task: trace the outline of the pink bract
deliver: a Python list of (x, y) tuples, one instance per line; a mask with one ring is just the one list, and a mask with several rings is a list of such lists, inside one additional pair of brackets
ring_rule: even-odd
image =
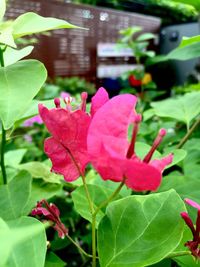
[[(87, 138), (88, 130), (91, 120), (91, 115), (86, 113), (86, 107), (87, 93), (83, 92), (81, 95), (82, 101), (80, 108), (73, 111), (71, 105), (71, 98), (65, 98), (66, 108), (61, 108), (59, 99), (54, 100), (56, 108), (50, 109), (50, 110), (41, 104), (39, 106), (39, 111), (40, 115), (52, 137), (46, 139), (44, 144), (44, 148), (45, 152), (52, 161), (52, 171), (59, 174), (63, 175), (66, 181), (70, 182), (75, 180), (81, 175), (83, 175), (86, 167), (89, 162), (89, 158), (87, 148)], [(106, 92), (104, 88), (100, 88), (95, 95), (92, 100), (92, 104), (91, 109), (94, 112), (104, 104)]]
[(199, 247), (200, 243), (200, 205), (196, 202), (190, 199), (187, 199), (186, 197), (185, 201), (187, 204), (197, 209), (197, 216), (195, 225), (192, 221), (192, 220), (187, 212), (182, 212), (181, 215), (187, 225), (190, 229), (192, 233), (193, 237), (193, 239), (186, 242), (185, 245), (186, 246), (188, 247), (192, 254), (195, 258), (200, 259), (200, 251)]
[[(124, 94), (115, 97), (108, 101), (100, 108), (95, 112), (88, 131), (87, 144), (91, 162), (104, 180), (112, 180), (118, 182), (125, 180), (126, 185), (135, 191), (152, 190), (156, 190), (160, 185), (162, 177), (162, 172), (166, 166), (171, 163), (173, 158), (172, 154), (162, 159), (150, 160), (155, 150), (162, 140), (167, 131), (161, 129), (153, 144), (151, 149), (144, 159), (140, 159), (136, 154), (134, 150), (135, 146), (136, 137), (141, 119), (141, 115), (137, 114), (135, 110), (137, 99), (134, 95)], [(128, 141), (128, 128), (132, 124), (134, 125), (131, 143)]]

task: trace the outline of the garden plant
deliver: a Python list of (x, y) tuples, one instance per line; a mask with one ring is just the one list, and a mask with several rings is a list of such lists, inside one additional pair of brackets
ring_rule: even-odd
[[(17, 39), (25, 36), (62, 28), (76, 28), (76, 26), (59, 19), (42, 17), (34, 13), (25, 13), (8, 25), (0, 26), (0, 90), (1, 150), (0, 197), (0, 267), (44, 267), (84, 266), (101, 267), (186, 266), (190, 267), (199, 266), (200, 220), (200, 139), (198, 127), (200, 123), (200, 92), (198, 91), (151, 103), (141, 115), (137, 109), (138, 96), (130, 94), (121, 94), (110, 99), (105, 88), (99, 88), (92, 98), (90, 105), (87, 100), (88, 96), (86, 92), (80, 93), (80, 101), (75, 100), (68, 94), (63, 94), (54, 99), (40, 101), (35, 98), (47, 77), (47, 72), (43, 64), (36, 60), (22, 58), (30, 54), (34, 47), (30, 46), (19, 49), (16, 44)], [(173, 58), (182, 60), (199, 56), (200, 52), (198, 48), (200, 36), (184, 39), (178, 48), (166, 56), (152, 59), (149, 65)], [(4, 17), (6, 5), (4, 0), (0, 0), (0, 21)]]

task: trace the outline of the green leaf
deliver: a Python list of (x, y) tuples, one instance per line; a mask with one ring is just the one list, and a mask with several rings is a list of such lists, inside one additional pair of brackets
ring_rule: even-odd
[(31, 189), (31, 177), (29, 173), (25, 171), (21, 171), (18, 175), (13, 178), (7, 185), (1, 185), (0, 188), (0, 217), (4, 219), (5, 220), (12, 220), (27, 214), (25, 210), (25, 207), (30, 197)]
[(194, 43), (199, 42), (200, 44), (200, 35), (196, 35), (198, 36), (187, 37), (183, 37), (181, 43), (180, 42), (179, 47), (183, 47)]
[[(9, 234), (10, 236), (10, 231), (8, 226), (5, 221), (1, 218), (0, 219), (0, 260), (1, 258), (0, 266), (4, 267), (7, 260), (10, 254), (11, 248), (10, 244), (7, 242), (8, 238)], [(2, 249), (1, 244), (3, 244), (3, 248)]]
[[(136, 149), (136, 154), (139, 158), (143, 159), (147, 153), (148, 153), (151, 148), (151, 146), (145, 143), (140, 142), (136, 142), (135, 151)], [(156, 157), (156, 159), (161, 157), (161, 154), (156, 150), (153, 155), (152, 159), (155, 159)]]
[(32, 183), (31, 192), (29, 200), (24, 208), (24, 213), (28, 214), (31, 210), (32, 208), (36, 206), (37, 202), (38, 201), (42, 199), (48, 199), (54, 196), (60, 191), (61, 191), (62, 186), (59, 184), (46, 183), (41, 179), (33, 179)]
[(5, 13), (6, 8), (6, 4), (5, 0), (0, 0), (0, 22), (3, 18)]
[(138, 267), (147, 266), (160, 261), (176, 248), (182, 237), (184, 223), (180, 215), (180, 212), (184, 211), (185, 207), (183, 202), (174, 190), (169, 191), (164, 193), (148, 195), (149, 196), (132, 196), (110, 203), (106, 211), (106, 215), (99, 224), (98, 235), (98, 249), (101, 267)]
[(45, 263), (45, 267), (65, 267), (66, 265), (66, 263), (60, 259), (57, 255), (52, 252), (50, 252), (48, 253), (47, 254)]
[(18, 149), (14, 150), (11, 150), (5, 153), (5, 164), (6, 166), (10, 166), (16, 168), (20, 162), (21, 162), (23, 157), (27, 151), (27, 149)]
[[(72, 198), (76, 210), (82, 217), (91, 222), (92, 220), (88, 202), (85, 193), (84, 187), (82, 185), (72, 192)], [(92, 184), (88, 184), (88, 188), (93, 204), (95, 209), (104, 201), (108, 199), (113, 192), (112, 188), (107, 188), (97, 185)], [(97, 227), (105, 212), (105, 207), (101, 209), (97, 215), (96, 222), (97, 220)]]
[(165, 169), (169, 168), (175, 165), (181, 161), (186, 157), (187, 153), (188, 152), (183, 149), (172, 149), (168, 148), (170, 149), (166, 149), (164, 154), (163, 156), (170, 154), (168, 153), (173, 153), (173, 162), (169, 165), (165, 167)]
[(200, 179), (196, 179), (188, 177), (183, 177), (185, 176), (179, 175), (179, 176), (172, 173), (172, 174), (163, 178), (161, 185), (158, 191), (159, 192), (164, 192), (170, 189), (175, 189), (178, 194), (184, 199), (185, 198), (190, 198), (197, 202), (200, 202), (199, 187), (200, 189)]
[[(38, 104), (40, 103), (42, 104), (49, 109), (53, 108), (55, 107), (54, 100), (54, 99), (47, 100), (41, 101), (34, 99), (33, 99), (25, 113), (23, 114), (22, 115), (17, 122), (17, 124), (20, 123), (26, 119), (27, 119), (34, 116), (39, 114), (38, 109)], [(61, 105), (62, 107), (62, 102)]]
[(155, 35), (151, 33), (146, 33), (142, 34), (136, 38), (136, 41), (141, 42), (139, 41), (144, 41), (152, 39), (156, 38), (155, 37)]
[(185, 60), (189, 60), (194, 58), (198, 58), (200, 55), (200, 47), (199, 42), (193, 42), (194, 40), (192, 41), (186, 45), (178, 47), (173, 50), (165, 56), (156, 56), (158, 57), (148, 59), (146, 63), (149, 65), (158, 63), (170, 60), (181, 60), (181, 61)]
[(46, 250), (46, 238), (45, 229), (42, 223), (35, 219), (30, 217), (21, 217), (19, 219), (7, 222), (10, 229), (10, 233), (4, 240), (0, 239), (0, 242), (7, 246), (12, 248), (7, 261), (6, 267), (28, 267), (26, 266), (33, 267), (42, 267), (44, 266)]
[(56, 174), (51, 172), (49, 166), (48, 166), (41, 162), (27, 162), (29, 163), (25, 163), (18, 166), (19, 169), (28, 171), (32, 176), (32, 177), (37, 178), (41, 178), (45, 181), (49, 183), (55, 183), (60, 184), (63, 179), (63, 176), (59, 175)]
[(193, 93), (184, 94), (186, 95), (173, 99), (171, 98), (161, 101), (154, 102), (150, 105), (153, 107), (154, 111), (157, 116), (162, 117), (171, 118), (184, 123), (185, 123), (188, 127), (191, 121), (191, 120), (195, 118), (200, 112), (200, 92), (191, 92)]
[(28, 46), (19, 50), (14, 49), (10, 47), (7, 48), (4, 53), (4, 62), (5, 66), (7, 66), (15, 63), (21, 59), (29, 55), (32, 51), (34, 47), (32, 46)]
[(12, 29), (10, 28), (6, 28), (0, 32), (0, 44), (3, 44), (11, 47), (16, 48), (16, 45), (14, 39), (13, 40)]
[(42, 32), (52, 30), (67, 28), (78, 28), (78, 27), (69, 23), (64, 20), (48, 17), (43, 17), (37, 14), (32, 12), (28, 12), (28, 13), (23, 14), (17, 18), (14, 22), (12, 26), (13, 28), (13, 33), (14, 39), (27, 35), (31, 35), (33, 34)]
[(46, 70), (43, 64), (36, 60), (23, 60), (11, 65), (4, 68), (0, 68), (0, 86), (1, 90), (0, 101), (0, 117), (3, 123), (5, 129), (8, 129), (19, 119), (29, 106), (33, 98), (37, 93), (45, 81), (47, 76)]

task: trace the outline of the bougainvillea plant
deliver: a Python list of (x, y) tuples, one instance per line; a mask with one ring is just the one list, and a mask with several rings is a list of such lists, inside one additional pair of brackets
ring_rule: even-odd
[[(0, 186), (0, 267), (19, 267), (79, 266), (124, 267), (163, 266), (171, 264), (191, 267), (193, 263), (192, 257), (199, 259), (199, 204), (187, 199), (186, 203), (198, 209), (198, 214), (195, 226), (189, 216), (182, 198), (186, 195), (190, 198), (198, 201), (199, 173), (199, 155), (198, 136), (186, 142), (200, 123), (200, 95), (197, 91), (175, 99), (169, 99), (151, 104), (151, 109), (141, 114), (137, 113), (137, 97), (130, 94), (119, 95), (110, 99), (105, 89), (101, 87), (92, 98), (90, 108), (87, 102), (87, 93), (83, 92), (80, 97), (80, 104), (74, 105), (71, 97), (65, 93), (59, 98), (40, 103), (38, 112), (38, 100), (34, 98), (46, 79), (48, 73), (40, 61), (23, 58), (31, 53), (33, 47), (18, 48), (16, 40), (24, 36), (56, 29), (76, 27), (62, 20), (42, 17), (32, 12), (25, 13), (9, 24), (3, 21), (6, 5), (5, 0), (0, 0), (0, 79), (1, 161)], [(38, 133), (38, 139), (44, 146), (45, 155), (41, 149), (39, 161), (28, 161), (24, 156), (28, 149), (19, 137), (30, 128), (34, 129), (35, 123), (43, 128), (45, 123), (48, 133), (44, 130)], [(198, 42), (193, 40), (185, 40), (183, 50), (187, 49), (187, 43)], [(188, 225), (190, 230), (190, 237), (184, 237)], [(188, 151), (189, 157), (187, 159), (183, 146)], [(17, 146), (14, 140), (18, 140)], [(47, 134), (51, 135), (46, 139)], [(87, 234), (83, 234), (83, 229)]]

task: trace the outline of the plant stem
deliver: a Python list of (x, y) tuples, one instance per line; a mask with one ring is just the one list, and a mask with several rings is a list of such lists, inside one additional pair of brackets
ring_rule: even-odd
[(82, 179), (85, 192), (86, 196), (86, 197), (88, 201), (89, 206), (92, 219), (92, 267), (96, 267), (96, 257), (97, 259), (96, 252), (96, 216), (93, 216), (94, 210), (93, 203), (91, 199), (90, 194), (88, 190), (88, 189), (85, 176), (79, 167), (79, 166), (76, 161), (76, 160), (71, 152), (68, 148), (64, 146), (67, 151), (69, 154), (80, 175)]
[(3, 179), (3, 183), (6, 184), (7, 184), (7, 176), (5, 166), (4, 157), (4, 153), (6, 141), (6, 132), (3, 127), (3, 123), (2, 125), (2, 131), (1, 146), (1, 167)]
[(111, 200), (115, 198), (118, 194), (122, 188), (124, 184), (124, 180), (126, 179), (123, 179), (123, 180), (114, 192), (113, 192), (109, 198), (104, 201), (98, 206), (93, 214), (93, 216), (96, 216), (97, 214), (100, 210), (102, 208), (108, 204), (110, 201), (111, 203)]
[(84, 251), (77, 242), (76, 242), (67, 234), (66, 236), (77, 248), (81, 253), (87, 257), (93, 258), (92, 257), (92, 255), (91, 255), (86, 252), (85, 253), (85, 249)]
[(189, 251), (182, 251), (178, 252), (174, 252), (170, 253), (167, 257), (164, 258), (170, 258), (182, 256), (191, 255), (191, 252)]
[(92, 213), (92, 267), (96, 267), (96, 257), (97, 259), (96, 250), (96, 215), (95, 217)]
[(111, 195), (108, 199), (102, 202), (96, 209), (93, 213), (92, 216), (92, 250), (93, 254), (92, 267), (96, 267), (96, 217), (98, 213), (101, 209), (103, 207), (107, 205), (111, 200), (115, 198), (123, 186), (124, 184), (124, 179), (117, 188)]
[[(7, 178), (5, 166), (4, 157), (5, 148), (6, 140), (6, 132), (3, 126), (3, 122), (2, 124), (2, 130), (1, 147), (1, 167), (3, 179), (3, 183), (6, 184), (7, 184)], [(1, 67), (4, 67), (5, 66), (4, 62), (3, 53), (5, 51), (0, 48), (0, 63)]]
[(195, 122), (185, 135), (177, 146), (176, 148), (178, 149), (182, 148), (182, 147), (186, 142), (189, 138), (190, 136), (196, 128), (200, 123), (200, 117), (199, 119), (195, 121)]

